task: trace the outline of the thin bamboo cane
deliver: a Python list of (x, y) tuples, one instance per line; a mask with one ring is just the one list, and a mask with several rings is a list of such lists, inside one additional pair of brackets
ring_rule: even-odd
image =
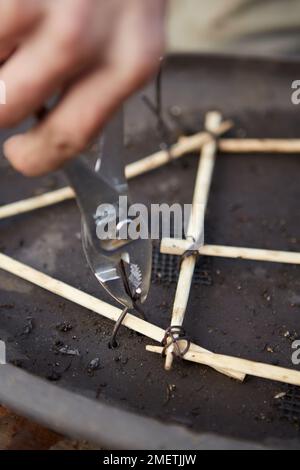
[(219, 148), (220, 152), (227, 153), (273, 153), (292, 154), (296, 154), (300, 153), (300, 139), (221, 139), (219, 142)]
[[(206, 245), (199, 247), (199, 254), (203, 256), (221, 257), (226, 258), (270, 262), (288, 264), (293, 264), (297, 265), (300, 264), (300, 253), (294, 252), (279, 251), (259, 249), (212, 245)], [(180, 256), (192, 248), (193, 252), (195, 248), (188, 240), (179, 240), (166, 238), (162, 240), (161, 247), (161, 253)]]
[(72, 189), (67, 187), (61, 189), (43, 194), (43, 195), (38, 196), (23, 200), (0, 207), (0, 220), (36, 210), (54, 205), (74, 198), (75, 195)]
[[(211, 367), (220, 367), (230, 369), (248, 375), (298, 386), (300, 386), (300, 372), (293, 370), (256, 362), (234, 357), (215, 354), (209, 354), (196, 351), (191, 347), (189, 351), (182, 357), (186, 360)], [(146, 346), (147, 351), (159, 354), (163, 354), (163, 348), (154, 346)]]
[[(210, 188), (216, 159), (217, 145), (216, 141), (212, 139), (202, 147), (202, 148), (196, 180), (194, 192), (191, 216), (187, 232), (187, 238), (190, 242), (198, 241), (204, 228), (204, 215), (208, 201)], [(181, 327), (183, 324), (189, 298), (193, 276), (197, 259), (196, 255), (184, 259), (181, 264), (174, 304), (172, 314), (171, 327)], [(222, 118), (220, 113), (214, 112), (207, 114), (206, 119), (205, 127), (208, 132), (215, 133), (221, 124)], [(166, 351), (165, 369), (170, 370), (172, 366), (174, 355), (174, 344), (170, 343)], [(173, 336), (178, 339), (178, 335)]]

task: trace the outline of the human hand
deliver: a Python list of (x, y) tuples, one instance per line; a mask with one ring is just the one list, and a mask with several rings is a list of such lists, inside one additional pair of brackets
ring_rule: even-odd
[(45, 119), (26, 133), (14, 136), (4, 143), (4, 153), (13, 166), (25, 175), (36, 176), (55, 170), (82, 151), (97, 134), (114, 111), (121, 103), (155, 73), (163, 49), (164, 37), (164, 15), (166, 0), (0, 0), (0, 60), (4, 62), (0, 70), (0, 79), (6, 84), (7, 104), (0, 106), (0, 127), (13, 127), (39, 110), (50, 97), (59, 94), (60, 98), (57, 104)]

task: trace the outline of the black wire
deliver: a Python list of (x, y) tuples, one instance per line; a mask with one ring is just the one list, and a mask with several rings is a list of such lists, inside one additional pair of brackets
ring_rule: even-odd
[(116, 323), (114, 327), (112, 335), (109, 343), (109, 347), (112, 349), (116, 349), (118, 347), (118, 343), (116, 339), (121, 326), (123, 322), (127, 315), (129, 308), (127, 307), (125, 307), (122, 313)]
[[(166, 331), (162, 343), (164, 347), (163, 351), (163, 355), (166, 355), (167, 351), (171, 344), (174, 346), (174, 353), (178, 357), (183, 358), (190, 348), (191, 342), (189, 338), (188, 338), (184, 329), (181, 325), (175, 326), (175, 325), (169, 327)], [(186, 347), (181, 351), (179, 344), (177, 344), (181, 341), (186, 341)]]
[[(140, 304), (140, 296), (136, 294), (133, 296), (130, 286), (125, 267), (125, 264), (123, 260), (121, 260), (120, 264), (122, 280), (123, 280), (125, 291), (132, 301), (133, 307), (142, 317), (145, 321), (145, 315), (143, 310)], [(118, 347), (118, 343), (116, 339), (123, 322), (127, 315), (130, 307), (125, 307), (114, 327), (112, 335), (109, 344), (110, 349), (114, 349)]]

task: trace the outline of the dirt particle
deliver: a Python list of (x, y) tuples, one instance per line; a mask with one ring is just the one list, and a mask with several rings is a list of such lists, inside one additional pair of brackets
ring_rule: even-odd
[(61, 323), (57, 325), (56, 324), (56, 329), (61, 332), (64, 333), (66, 333), (72, 330), (73, 329), (73, 325), (72, 327), (71, 323), (67, 322), (62, 322), (64, 323)]
[(282, 392), (280, 393), (276, 395), (275, 395), (274, 399), (277, 400), (281, 399), (285, 397), (286, 397), (287, 393), (286, 395), (286, 392)]
[(96, 371), (100, 369), (101, 365), (101, 363), (100, 358), (95, 358), (89, 363), (88, 368), (88, 372), (89, 374), (93, 374)]
[(30, 334), (32, 332), (34, 328), (34, 324), (33, 319), (29, 317), (27, 320), (27, 322), (23, 329), (22, 336), (26, 336)]
[(80, 353), (78, 349), (73, 349), (70, 347), (66, 345), (62, 345), (64, 346), (58, 347), (57, 352), (63, 355), (70, 356), (75, 356), (79, 357), (80, 355)]
[(175, 398), (176, 385), (172, 384), (167, 384), (166, 390), (167, 388), (167, 394), (166, 399), (164, 403), (165, 405), (169, 403), (171, 399)]

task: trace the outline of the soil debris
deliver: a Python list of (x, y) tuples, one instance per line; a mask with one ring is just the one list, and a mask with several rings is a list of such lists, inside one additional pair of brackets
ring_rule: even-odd
[(59, 323), (56, 327), (57, 330), (63, 333), (66, 333), (72, 330), (73, 328), (72, 324), (68, 322), (62, 322), (64, 323)]
[(34, 327), (34, 322), (32, 318), (30, 316), (28, 319), (27, 317), (27, 322), (23, 329), (22, 336), (26, 336), (30, 334), (33, 331)]
[(60, 347), (59, 352), (64, 355), (75, 356), (80, 356), (79, 350), (77, 349), (73, 349), (68, 346), (65, 346), (61, 348)]
[(100, 369), (101, 365), (101, 363), (100, 358), (95, 358), (89, 363), (88, 368), (88, 372), (89, 374), (93, 374), (96, 371)]

